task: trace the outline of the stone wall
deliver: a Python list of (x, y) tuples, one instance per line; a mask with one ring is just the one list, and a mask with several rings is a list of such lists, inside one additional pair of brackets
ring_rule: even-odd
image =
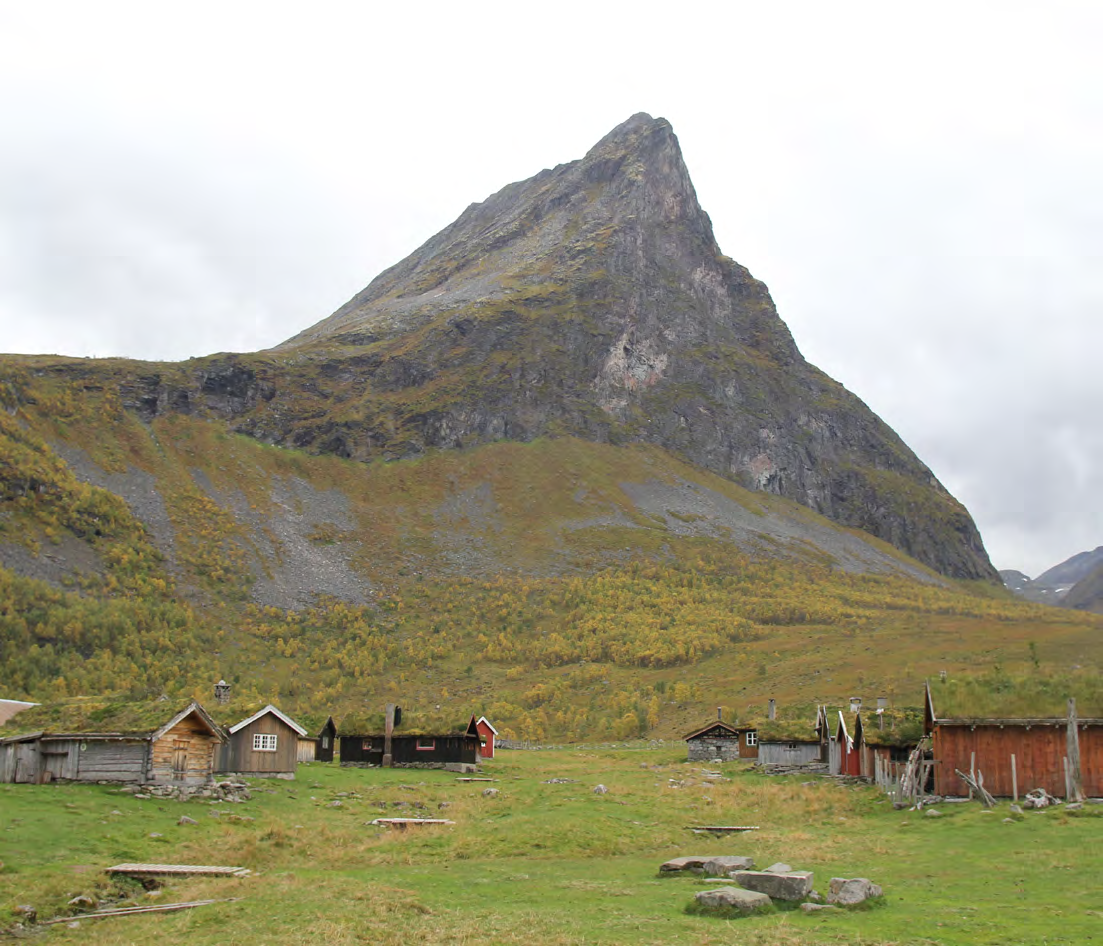
[(712, 761), (718, 759), (725, 761), (731, 761), (739, 758), (739, 740), (735, 737), (702, 737), (688, 741), (689, 750), (688, 761)]

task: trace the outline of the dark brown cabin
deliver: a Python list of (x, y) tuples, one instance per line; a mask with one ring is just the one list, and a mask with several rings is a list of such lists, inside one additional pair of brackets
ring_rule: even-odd
[(228, 729), (229, 738), (220, 755), (216, 772), (253, 777), (294, 778), (297, 765), (299, 739), (307, 736), (306, 730), (274, 706), (270, 704)]
[(317, 737), (317, 745), (315, 751), (315, 760), (322, 762), (333, 762), (337, 736), (337, 728), (331, 715), (321, 729)]
[[(464, 730), (438, 732), (393, 732), (391, 739), (392, 764), (396, 767), (421, 767), (466, 769), (477, 764), (480, 745), (480, 737), (474, 715)], [(351, 723), (351, 732), (343, 722), (340, 734), (340, 765), (345, 766), (382, 766), (386, 735), (381, 731), (354, 731), (359, 727)]]

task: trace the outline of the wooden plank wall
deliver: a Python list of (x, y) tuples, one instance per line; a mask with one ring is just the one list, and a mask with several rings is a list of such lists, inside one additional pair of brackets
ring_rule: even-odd
[(300, 763), (311, 762), (315, 761), (317, 744), (315, 739), (299, 737), (297, 745), (297, 761)]
[[(188, 784), (200, 784), (211, 779), (214, 766), (214, 752), (218, 744), (201, 721), (190, 716), (182, 720), (153, 744), (150, 769), (151, 781), (169, 783), (182, 781)], [(183, 779), (178, 779), (174, 772), (174, 758), (176, 745), (184, 746), (186, 753), (186, 767)]]
[[(954, 772), (955, 768), (969, 773), (971, 757), (975, 752), (976, 766), (984, 775), (984, 787), (995, 796), (1012, 796), (1011, 754), (1016, 756), (1017, 783), (1020, 796), (1035, 788), (1043, 788), (1052, 795), (1065, 798), (1066, 790), (1063, 759), (1066, 755), (1066, 725), (1033, 725), (1029, 730), (1022, 726), (936, 726), (933, 736), (935, 767), (935, 790), (937, 794), (966, 795), (969, 789)], [(1079, 730), (1083, 789), (1086, 795), (1097, 797), (1103, 794), (1103, 727), (1091, 726)]]
[(131, 740), (92, 741), (76, 744), (76, 775), (72, 777), (87, 781), (106, 780), (128, 782), (141, 782), (144, 778), (149, 763), (149, 740)]
[[(268, 713), (230, 736), (229, 753), (224, 753), (218, 770), (259, 776), (294, 773), (297, 763), (299, 734), (273, 714)], [(253, 736), (258, 733), (277, 735), (277, 747), (275, 751), (253, 751)]]

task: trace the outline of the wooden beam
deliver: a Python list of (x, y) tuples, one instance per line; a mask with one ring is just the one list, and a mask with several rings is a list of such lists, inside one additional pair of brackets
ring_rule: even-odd
[(1068, 698), (1067, 734), (1068, 782), (1067, 801), (1083, 802), (1084, 798), (1082, 783), (1080, 750), (1078, 734), (1078, 723), (1076, 707), (1074, 698)]

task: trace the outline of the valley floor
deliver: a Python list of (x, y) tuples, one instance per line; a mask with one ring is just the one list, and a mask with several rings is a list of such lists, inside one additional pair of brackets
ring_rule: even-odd
[[(425, 944), (810, 944), (1079, 944), (1103, 940), (1103, 806), (1030, 812), (1009, 823), (1006, 802), (987, 814), (977, 804), (942, 806), (942, 818), (894, 809), (876, 790), (810, 777), (768, 778), (738, 762), (715, 768), (684, 762), (684, 750), (668, 749), (503, 752), (484, 769), (495, 783), (459, 782), (453, 774), (433, 771), (344, 769), (324, 764), (301, 765), (296, 782), (255, 781), (252, 801), (239, 804), (137, 800), (108, 786), (0, 786), (0, 932), (10, 925), (16, 904), (33, 904), (42, 918), (66, 914), (66, 901), (77, 894), (125, 896), (139, 904), (236, 897), (242, 899), (180, 912), (81, 921), (75, 929), (59, 923), (35, 941), (98, 944)], [(695, 892), (717, 885), (696, 877), (658, 877), (658, 865), (672, 856), (698, 854), (751, 854), (761, 868), (779, 860), (814, 873), (821, 892), (831, 876), (866, 876), (885, 887), (884, 902), (866, 910), (808, 915), (795, 911), (729, 922), (684, 913)], [(137, 886), (108, 881), (102, 869), (122, 861), (238, 865), (253, 869), (248, 878), (174, 881), (151, 899)], [(457, 824), (398, 833), (367, 824), (377, 816), (447, 817)], [(690, 832), (692, 823), (756, 824), (761, 830), (719, 840)], [(200, 824), (177, 824), (184, 813)]]

